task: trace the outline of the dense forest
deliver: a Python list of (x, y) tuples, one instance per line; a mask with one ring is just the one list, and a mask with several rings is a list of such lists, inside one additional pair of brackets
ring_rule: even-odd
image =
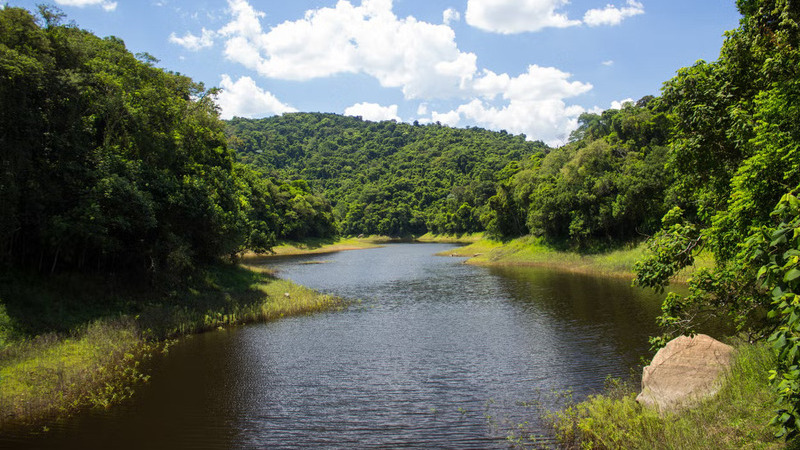
[(0, 9), (0, 162), (0, 264), (50, 273), (62, 269), (92, 270), (102, 272), (121, 270), (158, 276), (180, 273), (244, 249), (267, 250), (278, 239), (334, 235), (335, 229), (329, 203), (312, 194), (304, 182), (272, 180), (233, 159), (213, 97), (216, 90), (208, 90), (184, 76), (154, 67), (156, 60), (148, 54), (132, 55), (117, 37), (101, 38), (74, 26), (62, 24), (63, 15), (55, 9), (40, 7), (41, 20), (21, 8)]
[(750, 339), (772, 339), (780, 360), (771, 376), (788, 406), (774, 419), (787, 437), (796, 436), (800, 421), (800, 202), (800, 9), (794, 0), (739, 0), (740, 27), (727, 33), (719, 58), (679, 70), (657, 97), (646, 97), (616, 110), (583, 114), (568, 143), (557, 149), (504, 132), (389, 122), (378, 123), (330, 114), (295, 113), (266, 119), (220, 121), (215, 92), (182, 75), (154, 67), (158, 60), (147, 54), (132, 55), (117, 37), (101, 38), (67, 23), (56, 9), (40, 7), (39, 18), (21, 8), (0, 9), (0, 257), (3, 270), (108, 272), (123, 271), (171, 281), (200, 266), (247, 250), (266, 251), (278, 240), (368, 234), (398, 236), (483, 231), (502, 240), (530, 234), (563, 248), (589, 252), (647, 239), (648, 256), (637, 264), (637, 284), (662, 290), (674, 273), (691, 264), (700, 251), (712, 254), (716, 265), (693, 276), (689, 295), (668, 294), (660, 320), (668, 333), (697, 332), (699, 319), (710, 313), (725, 317)]
[(331, 202), (342, 233), (346, 235), (373, 234), (396, 236), (420, 235), (427, 232), (456, 233), (483, 231), (489, 216), (489, 199), (496, 194), (497, 183), (518, 166), (518, 162), (541, 156), (548, 150), (542, 142), (527, 142), (525, 137), (478, 129), (456, 129), (435, 124), (424, 126), (393, 122), (374, 122), (332, 114), (295, 113), (258, 120), (235, 118), (227, 123), (230, 146), (243, 162), (279, 179), (307, 180), (314, 190)]

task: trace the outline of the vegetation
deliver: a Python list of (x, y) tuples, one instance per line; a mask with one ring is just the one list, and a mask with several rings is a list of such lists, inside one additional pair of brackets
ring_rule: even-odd
[(63, 22), (63, 14), (54, 8), (40, 7), (38, 18), (24, 8), (0, 8), (0, 162), (0, 327), (0, 426), (68, 413), (85, 405), (105, 406), (128, 396), (134, 383), (147, 380), (138, 365), (164, 339), (181, 334), (334, 307), (337, 301), (268, 276), (223, 263), (246, 249), (265, 252), (279, 239), (334, 236), (336, 231), (329, 203), (312, 194), (306, 182), (270, 179), (233, 159), (214, 100), (215, 90), (208, 90), (186, 77), (154, 67), (156, 60), (148, 54), (132, 55), (117, 37), (102, 38)]
[(726, 377), (724, 386), (717, 396), (696, 408), (681, 412), (660, 414), (656, 411), (643, 407), (635, 401), (639, 386), (618, 380), (611, 380), (605, 394), (591, 397), (586, 401), (572, 405), (550, 416), (560, 441), (564, 448), (624, 449), (691, 449), (704, 448), (727, 449), (756, 448), (784, 448), (784, 443), (774, 437), (774, 429), (769, 425), (777, 395), (764, 381), (765, 374), (775, 363), (774, 355), (766, 345), (751, 345), (746, 343), (737, 345), (736, 361)]
[[(21, 8), (0, 9), (0, 229), (0, 399), (28, 402), (34, 392), (63, 400), (58, 406), (105, 402), (92, 394), (66, 394), (73, 386), (104, 386), (110, 378), (138, 380), (135, 352), (149, 352), (139, 342), (236, 323), (271, 318), (293, 305), (275, 306), (275, 299), (294, 299), (299, 293), (258, 273), (219, 264), (249, 250), (262, 253), (284, 240), (329, 244), (338, 234), (399, 236), (485, 232), (488, 238), (462, 250), (487, 262), (552, 262), (557, 248), (563, 264), (599, 266), (617, 273), (636, 259), (636, 284), (661, 290), (701, 257), (714, 263), (691, 274), (688, 295), (668, 293), (659, 320), (666, 332), (652, 341), (656, 347), (675, 334), (701, 331), (705, 318), (724, 318), (750, 341), (771, 340), (778, 359), (742, 352), (741, 370), (754, 378), (768, 365), (781, 408), (772, 418), (781, 436), (789, 440), (800, 434), (800, 286), (800, 209), (797, 198), (800, 185), (800, 11), (793, 0), (737, 0), (741, 26), (729, 32), (716, 62), (699, 61), (665, 83), (661, 97), (646, 97), (616, 110), (583, 114), (567, 145), (556, 149), (503, 132), (368, 121), (329, 114), (294, 113), (268, 119), (220, 121), (214, 93), (184, 76), (156, 68), (152, 55), (132, 55), (117, 37), (101, 38), (62, 22), (62, 13), (42, 6), (39, 18)], [(593, 445), (643, 447), (674, 435), (693, 443), (707, 442), (639, 409), (625, 396), (595, 398), (566, 412), (563, 436)], [(688, 416), (702, 421), (707, 413), (739, 405), (741, 398), (728, 394)], [(46, 387), (28, 389), (15, 380), (43, 370), (56, 371), (61, 377), (36, 376)], [(762, 439), (761, 430), (747, 433), (718, 439), (738, 446), (744, 438)], [(121, 296), (117, 292), (145, 278), (148, 291)], [(0, 402), (14, 417), (28, 413)], [(72, 285), (81, 286), (82, 294), (62, 295)], [(733, 424), (741, 422), (737, 412), (724, 417)], [(57, 361), (60, 353), (76, 364)]]
[(0, 207), (4, 212), (0, 221), (0, 261), (2, 265), (50, 273), (65, 269), (102, 272), (118, 271), (137, 272), (151, 278), (173, 280), (200, 266), (247, 248), (264, 251), (277, 239), (332, 236), (335, 232), (329, 204), (312, 194), (301, 179), (286, 183), (272, 181), (233, 160), (213, 98), (216, 90), (208, 90), (186, 77), (153, 67), (156, 60), (147, 54), (132, 55), (121, 40), (113, 37), (102, 39), (76, 27), (60, 23), (64, 16), (52, 8), (40, 7), (41, 20), (24, 9), (7, 7), (0, 10), (0, 131), (0, 167)]
[[(122, 287), (119, 283), (101, 284), (96, 279), (74, 274), (63, 275), (31, 285), (26, 278), (3, 282), (0, 299), (6, 306), (8, 314), (0, 314), (0, 380), (0, 428), (13, 424), (28, 424), (67, 414), (86, 406), (105, 407), (129, 397), (137, 384), (147, 382), (148, 376), (139, 364), (154, 353), (165, 350), (169, 339), (187, 334), (258, 321), (263, 321), (340, 307), (341, 301), (284, 280), (278, 280), (262, 270), (229, 265), (215, 267), (188, 281), (185, 287), (171, 292), (156, 292), (133, 284)], [(57, 298), (61, 308), (55, 310), (46, 302), (30, 302), (30, 299), (50, 299)]]
[(517, 166), (517, 162), (543, 153), (547, 148), (542, 142), (527, 142), (524, 137), (478, 129), (455, 129), (436, 124), (423, 126), (386, 121), (377, 123), (333, 114), (296, 113), (256, 120), (236, 118), (226, 123), (231, 145), (241, 160), (278, 179), (304, 179), (332, 204), (335, 216), (344, 235), (378, 235), (398, 237), (424, 234), (428, 232), (458, 234), (484, 230), (489, 198), (495, 195), (497, 183)]

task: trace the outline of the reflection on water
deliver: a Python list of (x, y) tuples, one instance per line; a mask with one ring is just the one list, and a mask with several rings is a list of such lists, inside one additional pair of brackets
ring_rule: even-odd
[[(462, 264), (462, 259), (431, 256), (450, 247), (439, 244), (399, 244), (377, 249), (282, 259), (273, 264), (281, 277), (355, 301), (348, 309), (185, 338), (154, 365), (152, 382), (131, 403), (106, 411), (88, 413), (65, 422), (42, 437), (15, 441), (13, 445), (59, 448), (146, 448), (150, 447), (261, 448), (508, 448), (506, 423), (532, 422), (533, 432), (542, 433), (524, 402), (541, 399), (547, 407), (556, 407), (551, 392), (571, 389), (578, 398), (600, 390), (607, 376), (625, 376), (647, 351), (647, 337), (655, 332), (653, 324), (659, 305), (658, 299), (630, 286), (628, 282), (532, 268), (482, 268)], [(306, 264), (325, 260), (327, 264)]]

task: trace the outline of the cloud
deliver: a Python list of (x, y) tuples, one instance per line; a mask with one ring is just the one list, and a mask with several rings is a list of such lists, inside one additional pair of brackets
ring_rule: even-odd
[(610, 108), (613, 109), (622, 109), (626, 104), (630, 103), (634, 103), (634, 100), (631, 98), (627, 98), (622, 100), (616, 101), (612, 101), (611, 104)]
[(364, 102), (362, 103), (355, 104), (345, 109), (344, 114), (350, 116), (361, 116), (364, 120), (379, 121), (389, 120), (402, 121), (397, 114), (398, 109), (398, 105), (392, 105), (385, 107), (378, 104)]
[(593, 9), (589, 10), (585, 13), (583, 21), (590, 26), (610, 25), (611, 26), (618, 25), (626, 18), (644, 13), (644, 8), (642, 4), (634, 0), (628, 0), (626, 7), (619, 8), (610, 4), (602, 9)]
[(220, 30), (219, 34), (226, 38), (225, 56), (266, 77), (293, 80), (306, 80), (348, 73), (364, 73), (377, 79), (382, 86), (401, 88), (406, 98), (448, 97), (457, 94), (476, 71), (476, 54), (458, 51), (454, 31), (446, 25), (421, 22), (412, 17), (400, 19), (393, 14), (391, 0), (363, 0), (360, 6), (355, 6), (346, 0), (340, 0), (335, 7), (307, 11), (303, 19), (284, 22), (265, 32), (260, 23), (263, 13), (256, 11), (246, 0), (228, 0), (233, 20)]
[[(591, 84), (568, 80), (572, 75), (554, 68), (530, 65), (527, 72), (513, 78), (505, 74), (497, 75), (489, 71), (484, 71), (483, 77), (476, 79), (474, 89), (483, 95), (484, 100), (475, 99), (446, 113), (432, 113), (433, 120), (452, 125), (459, 123), (463, 120), (492, 129), (504, 129), (513, 133), (523, 133), (532, 139), (541, 139), (551, 145), (559, 145), (566, 140), (570, 132), (577, 127), (577, 119), (580, 114), (586, 111), (583, 107), (566, 105), (565, 99), (580, 95), (592, 89)], [(499, 105), (493, 104), (490, 100), (500, 94), (506, 102)]]
[(197, 36), (191, 33), (186, 33), (183, 37), (179, 37), (173, 32), (169, 37), (169, 41), (179, 45), (189, 50), (195, 51), (212, 46), (214, 42), (215, 32), (207, 29), (203, 28), (200, 36)]
[(557, 12), (563, 6), (570, 2), (567, 0), (468, 0), (466, 15), (466, 22), (473, 26), (486, 31), (507, 34), (538, 31), (548, 27), (563, 28), (579, 25), (581, 21), (568, 19), (567, 14)]
[(55, 0), (57, 4), (64, 6), (73, 6), (81, 8), (89, 6), (100, 6), (107, 11), (111, 11), (115, 10), (117, 6), (117, 2), (105, 0)]
[(606, 60), (601, 62), (602, 65), (605, 66), (609, 67), (614, 65), (614, 61), (612, 60)]
[(461, 17), (459, 12), (453, 8), (449, 8), (443, 12), (443, 24), (448, 25), (451, 23), (460, 21)]
[(217, 102), (221, 109), (221, 117), (226, 120), (236, 116), (249, 118), (264, 117), (281, 114), (287, 112), (296, 112), (294, 108), (281, 102), (272, 94), (258, 87), (252, 78), (245, 76), (234, 82), (227, 74), (223, 74), (220, 85), (222, 92), (218, 95)]
[[(461, 51), (455, 41), (455, 32), (447, 25), (422, 22), (410, 16), (400, 19), (393, 14), (391, 0), (364, 0), (356, 7), (349, 0), (339, 0), (334, 7), (309, 10), (300, 20), (286, 21), (268, 29), (262, 27), (263, 13), (255, 10), (247, 0), (228, 0), (230, 19), (221, 29), (171, 38), (172, 42), (190, 48), (208, 46), (213, 40), (224, 41), (223, 56), (267, 78), (303, 81), (347, 74), (363, 74), (375, 79), (384, 87), (401, 89), (406, 99), (418, 99), (417, 120), (422, 123), (439, 122), (450, 126), (476, 125), (518, 133), (553, 144), (562, 143), (577, 126), (577, 117), (586, 109), (569, 104), (567, 100), (592, 90), (591, 84), (573, 80), (570, 74), (553, 67), (529, 66), (525, 72), (516, 76), (478, 68), (476, 54)], [(224, 117), (274, 114), (294, 110), (259, 88), (251, 78), (244, 77), (235, 82), (223, 75), (223, 92), (219, 98)], [(386, 106), (365, 102), (352, 104), (344, 114), (361, 116), (369, 120), (399, 120), (397, 105)], [(545, 17), (557, 17), (556, 9), (567, 2), (563, 0), (523, 0), (524, 5), (538, 5)], [(431, 108), (439, 100), (447, 100), (447, 108)], [(496, 4), (510, 8), (510, 0), (500, 0)], [(444, 22), (454, 14), (444, 12)]]

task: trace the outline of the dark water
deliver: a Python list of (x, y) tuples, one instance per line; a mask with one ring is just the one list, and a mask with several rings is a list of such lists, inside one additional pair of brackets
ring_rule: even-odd
[(562, 400), (554, 392), (571, 390), (577, 400), (602, 389), (607, 375), (627, 377), (648, 349), (647, 337), (656, 333), (653, 324), (660, 301), (623, 281), (531, 268), (483, 268), (462, 264), (463, 259), (432, 256), (451, 247), (435, 244), (400, 244), (378, 249), (285, 259), (273, 264), (281, 276), (316, 289), (357, 301), (348, 309), (193, 336), (172, 347), (168, 356), (154, 362), (151, 382), (130, 402), (110, 410), (84, 414), (57, 425), (41, 436), (0, 437), (0, 446), (58, 448), (509, 448), (506, 436), (524, 422), (525, 433), (545, 433), (536, 419), (541, 408), (556, 408)]

